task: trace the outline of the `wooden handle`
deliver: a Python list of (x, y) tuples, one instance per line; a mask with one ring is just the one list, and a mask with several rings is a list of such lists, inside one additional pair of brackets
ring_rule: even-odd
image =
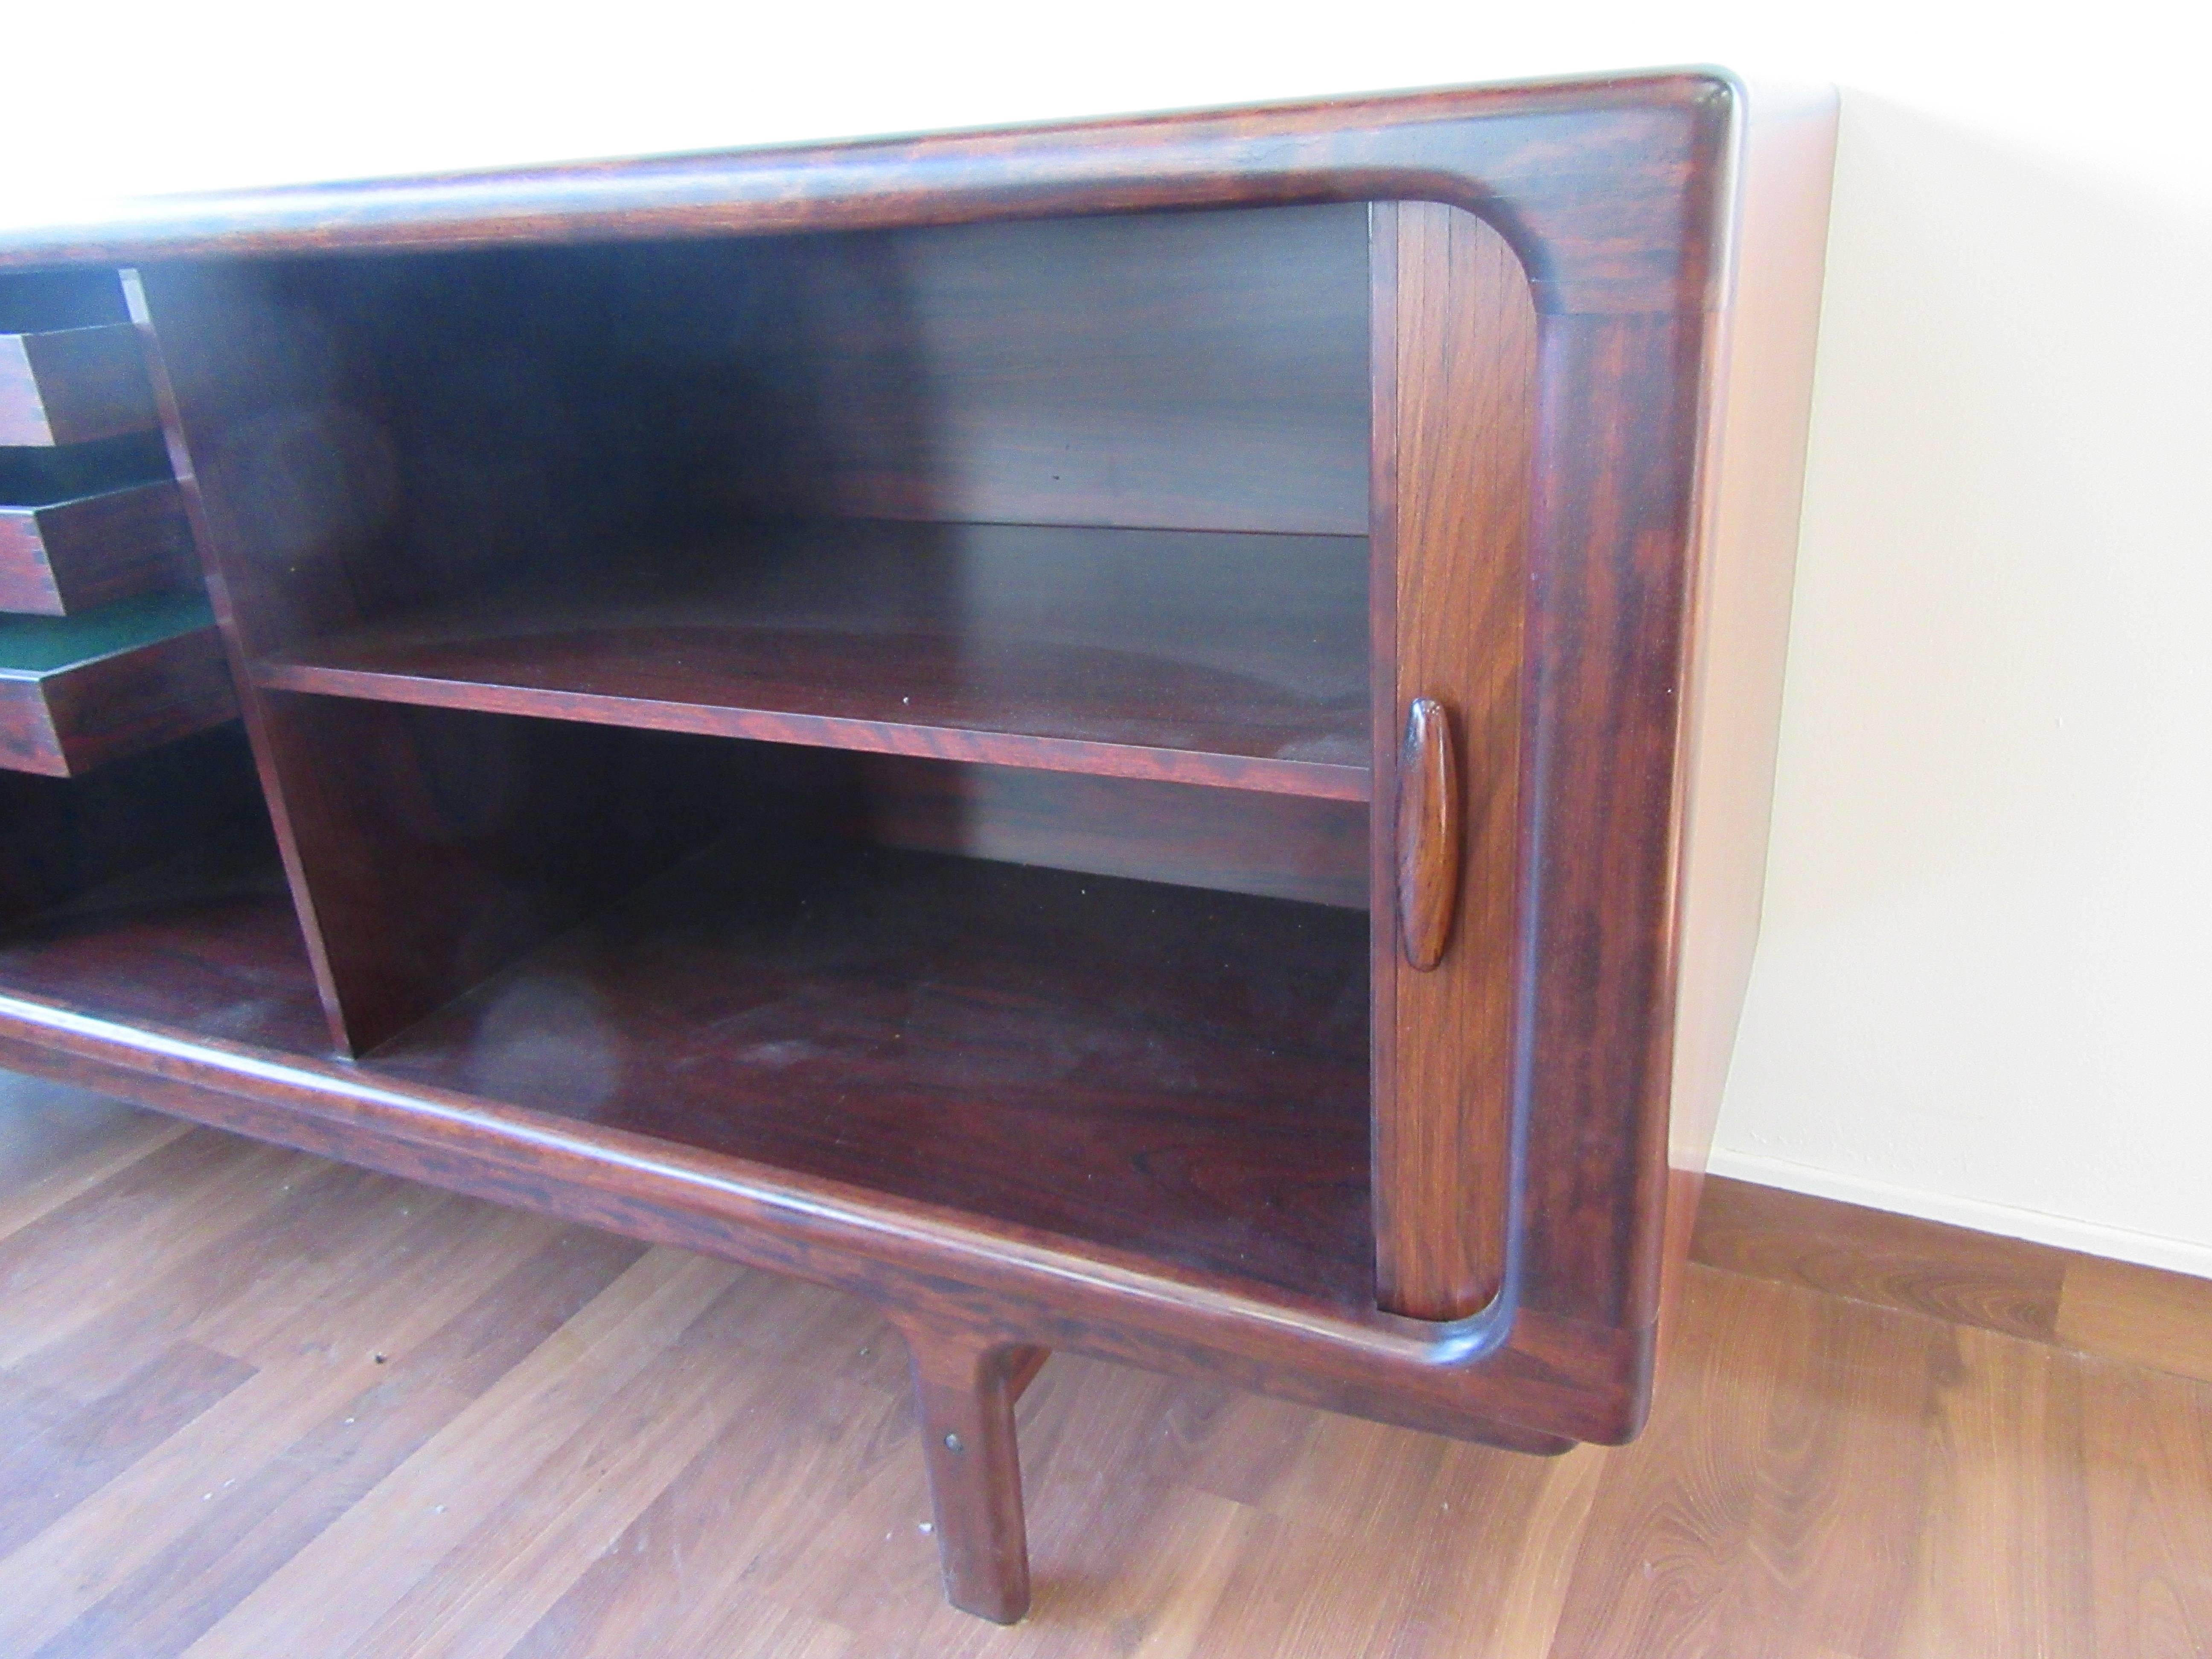
[(1396, 813), (1398, 904), (1401, 945), (1406, 960), (1417, 970), (1432, 970), (1441, 961), (1450, 937), (1460, 879), (1462, 800), (1448, 713), (1437, 701), (1422, 696), (1410, 702), (1399, 764)]

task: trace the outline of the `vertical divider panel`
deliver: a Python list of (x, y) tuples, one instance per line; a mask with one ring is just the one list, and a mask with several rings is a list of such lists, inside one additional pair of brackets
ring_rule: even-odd
[[(1371, 869), (1374, 1050), (1373, 1182), (1377, 1296), (1382, 1307), (1413, 1317), (1445, 1321), (1479, 1312), (1502, 1285), (1509, 1196), (1522, 650), (1535, 402), (1536, 321), (1526, 274), (1502, 236), (1472, 215), (1437, 204), (1376, 204), (1370, 222), (1373, 292), (1372, 653), (1375, 702)], [(1447, 715), (1462, 800), (1457, 902), (1440, 961), (1423, 970), (1406, 959), (1397, 886), (1398, 756), (1409, 704), (1433, 699)]]
[[(252, 682), (247, 664), (260, 651), (353, 618), (354, 606), (330, 551), (256, 575), (238, 555), (236, 527), (216, 521), (226, 503), (204, 491), (196, 451), (211, 459), (228, 450), (234, 434), (300, 402), (300, 362), (292, 359), (293, 374), (281, 372), (285, 359), (265, 345), (281, 319), (270, 316), (255, 323), (254, 283), (192, 272), (125, 270), (120, 274), (130, 314), (141, 336), (173, 475), (179, 485), (232, 670), (240, 705), (319, 996), (335, 1045), (348, 1047), (340, 997), (303, 854), (303, 838), (288, 783), (284, 751), (299, 749), (301, 735), (276, 720)], [(191, 393), (192, 434), (188, 441), (179, 380)], [(156, 323), (152, 289), (162, 289), (162, 321)], [(256, 340), (265, 343), (239, 360), (233, 355)], [(232, 358), (229, 377), (209, 370)], [(304, 839), (312, 848), (317, 841), (311, 826)]]
[[(147, 332), (176, 473), (185, 491), (332, 1039), (341, 1052), (364, 1054), (714, 833), (719, 754), (599, 728), (265, 691), (253, 684), (256, 659), (363, 619), (392, 604), (392, 566), (403, 562), (428, 592), (468, 552), (457, 488), (496, 502), (495, 485), (446, 480), (423, 459), (416, 386), (380, 381), (375, 341), (356, 337), (344, 310), (319, 303), (320, 289), (284, 268), (213, 263), (147, 269), (130, 287), (135, 318)], [(525, 536), (512, 555), (532, 556)]]

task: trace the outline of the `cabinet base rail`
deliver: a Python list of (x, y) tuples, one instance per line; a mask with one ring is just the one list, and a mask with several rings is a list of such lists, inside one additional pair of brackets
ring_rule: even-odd
[(1200, 1376), (1297, 1402), (1536, 1455), (1559, 1455), (1580, 1441), (1620, 1443), (1638, 1430), (1652, 1349), (1650, 1328), (1624, 1332), (1503, 1304), (1473, 1319), (1439, 1326), (1226, 1285), (925, 1206), (515, 1109), (384, 1085), (363, 1067), (120, 1024), (27, 998), (0, 995), (0, 1067), (61, 1079), (194, 1121), (446, 1188), (832, 1285), (882, 1306), (908, 1340), (950, 1595), (958, 1605), (991, 1618), (1017, 1619), (1028, 1595), (1012, 1406), (1049, 1351), (1066, 1351), (1168, 1374)]

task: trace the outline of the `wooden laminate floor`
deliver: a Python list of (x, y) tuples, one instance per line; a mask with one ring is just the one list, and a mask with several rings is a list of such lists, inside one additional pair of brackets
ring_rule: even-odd
[(1884, 1261), (1839, 1237), (1774, 1249), (1753, 1195), (1721, 1203), (1686, 1298), (1684, 1334), (1646, 1436), (1631, 1448), (1534, 1461), (1061, 1356), (1021, 1403), (1037, 1597), (1027, 1624), (1002, 1632), (942, 1607), (899, 1339), (862, 1306), (823, 1291), (533, 1218), (154, 1117), (48, 1084), (0, 1080), (0, 1656), (443, 1656), (858, 1659), (860, 1656), (1741, 1656), (1882, 1659), (1893, 1656), (2212, 1656), (2212, 1296), (2163, 1278), (2142, 1286), (2023, 1246), (1984, 1264)]

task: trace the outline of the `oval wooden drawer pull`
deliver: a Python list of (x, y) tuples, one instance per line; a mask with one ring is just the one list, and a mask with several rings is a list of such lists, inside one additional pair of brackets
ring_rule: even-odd
[(1431, 970), (1441, 961), (1449, 940), (1460, 880), (1462, 800), (1449, 715), (1442, 703), (1422, 696), (1409, 703), (1398, 770), (1396, 811), (1396, 866), (1401, 940), (1405, 958), (1415, 969)]

